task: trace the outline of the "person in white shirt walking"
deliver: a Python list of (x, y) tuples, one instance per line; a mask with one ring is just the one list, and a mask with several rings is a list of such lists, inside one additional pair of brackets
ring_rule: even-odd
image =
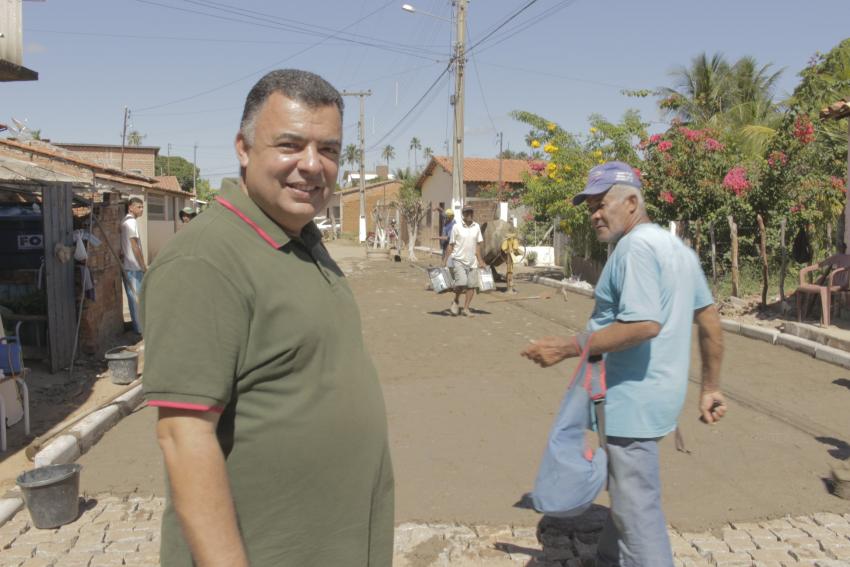
[[(462, 211), (462, 223), (455, 222), (450, 235), (449, 244), (444, 257), (443, 265), (447, 266), (450, 258), (453, 264), (451, 268), (455, 286), (455, 297), (450, 307), (450, 312), (454, 315), (461, 314), (468, 317), (474, 316), (470, 311), (470, 305), (475, 294), (475, 290), (478, 285), (478, 269), (486, 266), (481, 254), (481, 245), (483, 238), (479, 224), (473, 221), (474, 212), (471, 207), (465, 206)], [(459, 303), (461, 295), (465, 295), (463, 308), (461, 311)]]
[(137, 220), (144, 212), (144, 202), (139, 197), (132, 197), (128, 204), (128, 211), (121, 224), (121, 247), (123, 259), (123, 270), (125, 275), (123, 279), (128, 301), (129, 309), (134, 329), (137, 333), (142, 334), (142, 329), (139, 317), (139, 294), (141, 290), (142, 281), (146, 268), (141, 243)]

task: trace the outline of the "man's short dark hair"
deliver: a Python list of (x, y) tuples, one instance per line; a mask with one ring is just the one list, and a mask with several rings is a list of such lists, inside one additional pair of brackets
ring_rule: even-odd
[(339, 91), (319, 75), (307, 71), (294, 69), (283, 69), (269, 72), (254, 85), (246, 98), (240, 126), (240, 131), (249, 144), (253, 143), (255, 118), (261, 107), (268, 97), (275, 92), (279, 93), (290, 99), (304, 104), (312, 108), (335, 105), (342, 119), (344, 107), (343, 99)]
[(127, 206), (129, 210), (129, 207), (135, 204), (139, 204), (144, 205), (144, 201), (141, 198), (137, 197), (131, 197), (128, 201)]

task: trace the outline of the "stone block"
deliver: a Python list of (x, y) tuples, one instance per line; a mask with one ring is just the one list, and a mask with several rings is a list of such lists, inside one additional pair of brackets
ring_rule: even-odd
[(792, 559), (786, 550), (774, 549), (761, 549), (749, 552), (749, 554), (755, 562), (761, 562), (765, 563), (774, 562), (782, 564), (786, 563)]
[(780, 541), (785, 540), (793, 538), (803, 538), (807, 537), (807, 534), (798, 528), (791, 527), (789, 528), (780, 528), (771, 530), (774, 534)]
[(737, 334), (741, 334), (741, 323), (737, 321), (729, 319), (721, 319), (721, 326), (723, 330), (729, 332)]
[(0, 501), (0, 526), (2, 526), (12, 518), (24, 505), (22, 498), (2, 498)]
[(850, 527), (850, 522), (841, 515), (833, 513), (817, 513), (813, 515), (814, 521), (819, 525), (831, 529), (839, 526)]
[(766, 342), (773, 345), (780, 333), (777, 329), (763, 327), (752, 325), (748, 325), (742, 324), (740, 334), (746, 337)]
[(707, 540), (695, 542), (692, 544), (703, 557), (709, 557), (710, 554), (717, 553), (730, 553), (730, 548), (725, 542), (715, 539), (711, 540)]
[(815, 352), (815, 358), (819, 360), (847, 368), (850, 368), (850, 353), (839, 349), (827, 346), (819, 345)]
[(752, 539), (748, 538), (730, 538), (723, 541), (729, 546), (731, 553), (740, 553), (752, 551), (758, 549)]
[(802, 352), (813, 357), (819, 344), (809, 340), (785, 333), (780, 333), (776, 339), (776, 344), (781, 345), (796, 351)]
[(781, 518), (762, 522), (760, 522), (760, 526), (766, 529), (772, 530), (781, 529), (786, 529), (794, 527), (790, 524), (790, 519), (786, 518)]
[(709, 556), (709, 563), (718, 567), (751, 567), (752, 563), (751, 557), (746, 553), (715, 552), (711, 552)]
[(80, 450), (84, 453), (90, 449), (103, 435), (103, 434), (120, 421), (122, 417), (120, 407), (115, 405), (111, 405), (94, 412), (85, 418), (72, 428), (70, 429), (69, 433), (77, 437), (80, 445)]
[(81, 454), (77, 440), (74, 436), (65, 434), (58, 437), (51, 442), (43, 449), (36, 454), (34, 460), (34, 467), (46, 466), (52, 464), (66, 464), (74, 462), (79, 458)]

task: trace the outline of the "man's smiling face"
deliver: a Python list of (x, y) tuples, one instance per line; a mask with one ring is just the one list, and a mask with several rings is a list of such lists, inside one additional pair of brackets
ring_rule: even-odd
[(323, 209), (331, 195), (337, 174), (341, 145), (341, 118), (338, 108), (333, 105), (315, 107), (290, 99), (279, 93), (273, 93), (265, 101), (255, 117), (252, 140), (247, 140), (242, 133), (237, 135), (236, 149), (244, 175), (244, 191), (270, 217), (291, 234), (297, 235), (305, 225)]

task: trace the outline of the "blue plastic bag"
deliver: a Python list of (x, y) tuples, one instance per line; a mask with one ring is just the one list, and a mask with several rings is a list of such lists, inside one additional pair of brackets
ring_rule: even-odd
[[(561, 403), (560, 409), (551, 431), (531, 496), (531, 504), (537, 512), (557, 517), (567, 517), (579, 515), (589, 508), (606, 484), (608, 472), (608, 460), (605, 448), (604, 421), (604, 402), (606, 391), (604, 361), (599, 357), (591, 363), (589, 353), (592, 335), (581, 335), (578, 339), (581, 356), (576, 372)], [(595, 422), (602, 446), (593, 451), (586, 442), (586, 431), (593, 428)]]

